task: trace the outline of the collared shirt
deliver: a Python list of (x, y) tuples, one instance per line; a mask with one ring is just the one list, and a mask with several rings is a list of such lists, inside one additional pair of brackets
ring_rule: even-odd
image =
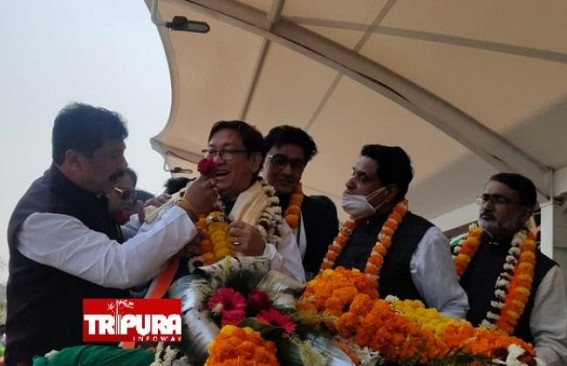
[(544, 362), (548, 366), (563, 366), (567, 365), (567, 300), (563, 275), (560, 267), (556, 265), (549, 270), (542, 280), (536, 292), (529, 322), (530, 331), (533, 337), (537, 357)]
[[(567, 365), (567, 298), (565, 288), (565, 283), (561, 268), (557, 265), (553, 265), (542, 278), (533, 296), (533, 304), (529, 317), (528, 323), (529, 329), (536, 352), (537, 357), (548, 366), (562, 366)], [(503, 244), (487, 241), (492, 252), (498, 249)], [(463, 239), (465, 235), (461, 235), (450, 240), (452, 245), (456, 245)], [(500, 250), (507, 250), (509, 244), (505, 244)], [(493, 290), (495, 284), (484, 284)], [(485, 265), (486, 261), (482, 261)]]
[(169, 258), (178, 253), (197, 233), (197, 229), (183, 210), (175, 205), (161, 212), (157, 220), (150, 224), (144, 223), (133, 237), (133, 229), (127, 231), (131, 237), (122, 244), (108, 238), (105, 234), (91, 230), (76, 218), (67, 215), (48, 213), (34, 213), (25, 220), (17, 235), (17, 247), (21, 254), (39, 263), (56, 268), (93, 283), (103, 286), (124, 289), (144, 283), (160, 272)]
[[(411, 279), (417, 291), (424, 301), (426, 306), (435, 308), (445, 315), (455, 318), (464, 318), (469, 308), (467, 295), (459, 284), (454, 268), (448, 240), (438, 227), (432, 226), (423, 234), (410, 258), (409, 268)], [(348, 259), (341, 255), (336, 265), (341, 265), (350, 268), (355, 267), (363, 270), (369, 254), (375, 244), (377, 235), (383, 223), (383, 218), (377, 218), (358, 225), (356, 230), (362, 230), (365, 234), (357, 236), (356, 247), (350, 247), (351, 251)], [(353, 240), (354, 233), (349, 240)]]
[(434, 307), (440, 312), (448, 316), (455, 318), (465, 318), (467, 312), (469, 307), (467, 297), (465, 292), (458, 283), (454, 269), (448, 240), (438, 227), (431, 227), (424, 235), (411, 258), (410, 267), (410, 271), (413, 282), (421, 296), (423, 297), (428, 307)]
[(289, 226), (284, 221), (279, 230), (282, 237), (280, 243), (276, 246), (271, 243), (267, 243), (263, 255), (271, 260), (271, 268), (279, 271), (291, 277), (300, 282), (305, 282), (305, 274), (301, 260), (301, 255), (295, 238)]

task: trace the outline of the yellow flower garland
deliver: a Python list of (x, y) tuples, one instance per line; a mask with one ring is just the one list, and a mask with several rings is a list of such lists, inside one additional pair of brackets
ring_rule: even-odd
[[(379, 278), (381, 269), (387, 252), (391, 245), (391, 241), (393, 236), (397, 230), (399, 225), (402, 221), (408, 210), (408, 200), (404, 199), (395, 206), (382, 227), (377, 237), (377, 241), (371, 252), (366, 264), (365, 271), (366, 274), (377, 281)], [(330, 246), (321, 266), (320, 272), (328, 269), (332, 269), (356, 226), (356, 222), (351, 216), (344, 224), (339, 233)]]
[[(228, 256), (233, 256), (235, 253), (234, 247), (230, 240), (228, 233), (228, 220), (222, 208), (222, 203), (219, 202), (216, 208), (206, 216), (201, 216), (196, 224), (199, 234), (196, 240), (198, 247), (198, 253), (190, 258), (188, 267), (192, 270), (203, 265), (211, 265)], [(275, 189), (261, 179), (262, 191), (268, 199), (269, 203), (263, 210), (256, 224), (256, 227), (264, 240), (277, 246), (281, 240), (279, 228), (283, 222), (279, 201), (275, 193)]]
[(426, 308), (423, 303), (417, 300), (400, 300), (394, 297), (378, 299), (373, 280), (357, 270), (349, 270), (340, 267), (323, 271), (307, 284), (303, 294), (296, 304), (299, 312), (307, 318), (308, 314), (321, 313), (329, 317), (320, 319), (313, 324), (325, 324), (330, 331), (338, 335), (337, 342), (346, 353), (356, 359), (356, 349), (366, 348), (377, 352), (388, 361), (403, 364), (458, 364), (458, 356), (470, 361), (479, 360), (474, 365), (486, 364), (487, 360), (503, 357), (502, 351), (509, 350), (509, 346), (518, 346), (525, 351), (521, 357), (527, 360), (533, 360), (535, 353), (533, 346), (515, 337), (503, 336), (500, 332), (474, 327), (467, 321), (450, 318), (441, 314), (435, 308)]
[(213, 211), (206, 217), (201, 217), (196, 225), (199, 231), (199, 245), (200, 255), (205, 265), (209, 265), (217, 262), (227, 256), (233, 255), (234, 251), (228, 235), (228, 225), (226, 221), (224, 213), (221, 211)]
[(304, 196), (301, 183), (298, 183), (295, 189), (290, 198), (288, 206), (284, 214), (285, 220), (291, 229), (295, 230), (298, 226), (301, 214), (301, 206)]
[[(512, 334), (517, 323), (524, 311), (532, 290), (534, 272), (536, 260), (536, 251), (535, 234), (530, 231), (524, 229), (515, 234), (503, 266), (503, 270), (497, 279), (495, 286), (495, 300), (491, 302), (491, 307), (481, 325), (491, 329), (496, 329), (508, 335)], [(457, 253), (454, 257), (455, 270), (461, 279), (480, 244), (482, 230), (476, 225), (471, 225), (468, 233), (453, 250)]]

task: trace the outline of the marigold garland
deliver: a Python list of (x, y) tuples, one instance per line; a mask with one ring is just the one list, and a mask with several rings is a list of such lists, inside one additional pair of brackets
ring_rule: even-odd
[(462, 276), (466, 270), (472, 258), (476, 252), (480, 243), (482, 232), (479, 226), (474, 224), (469, 227), (469, 231), (465, 238), (457, 246), (454, 250), (456, 254), (453, 257), (455, 269), (459, 280)]
[(468, 363), (477, 360), (473, 365), (485, 364), (491, 360), (501, 359), (513, 351), (510, 347), (518, 347), (524, 353), (518, 358), (527, 365), (534, 364), (535, 351), (531, 345), (515, 337), (504, 336), (500, 333), (483, 328), (475, 328), (468, 321), (452, 319), (441, 314), (435, 309), (428, 309), (418, 300), (399, 300), (391, 296), (385, 300), (379, 299), (372, 284), (374, 281), (357, 270), (349, 270), (339, 267), (334, 270), (325, 270), (306, 284), (305, 292), (297, 304), (299, 312), (323, 312), (334, 316), (334, 320), (325, 322), (329, 329), (338, 334), (342, 349), (351, 356), (354, 362), (358, 357), (354, 349), (366, 348), (377, 352), (385, 360), (402, 364), (460, 364), (461, 360)]
[[(392, 238), (406, 214), (408, 210), (408, 200), (404, 199), (397, 204), (389, 215), (377, 236), (377, 240), (366, 263), (365, 272), (371, 278), (378, 280), (380, 276), (380, 272), (386, 255), (392, 243)], [(355, 220), (351, 216), (344, 224), (339, 233), (330, 246), (321, 266), (321, 271), (333, 268), (344, 247), (348, 241), (357, 224)]]
[(298, 226), (301, 215), (301, 206), (304, 196), (301, 183), (298, 183), (295, 189), (290, 198), (288, 206), (284, 214), (285, 220), (292, 230), (295, 230)]
[(357, 270), (348, 270), (342, 267), (325, 270), (306, 284), (303, 294), (296, 304), (299, 310), (305, 312), (315, 312), (338, 316), (342, 314), (345, 306), (350, 304), (356, 295), (363, 294), (372, 299), (378, 298), (377, 286), (375, 280), (370, 278), (363, 273)]
[(274, 342), (263, 339), (260, 333), (248, 327), (241, 328), (231, 325), (225, 325), (221, 330), (218, 336), (208, 345), (209, 356), (204, 366), (224, 366), (228, 365), (249, 366), (272, 366), (279, 365), (276, 355), (276, 346)]
[(200, 256), (192, 258), (193, 266), (199, 266), (201, 260), (203, 265), (209, 265), (217, 262), (227, 256), (233, 255), (234, 251), (228, 235), (228, 224), (222, 211), (213, 211), (206, 217), (201, 217), (196, 224), (199, 232), (199, 248)]
[[(228, 233), (228, 219), (221, 208), (223, 204), (219, 201), (217, 204), (217, 208), (206, 216), (200, 217), (196, 225), (199, 233), (197, 237), (199, 252), (196, 256), (192, 256), (189, 261), (189, 268), (192, 270), (203, 265), (210, 265), (215, 263), (228, 256), (233, 256), (235, 252)], [(262, 190), (269, 200), (269, 204), (261, 213), (256, 226), (264, 240), (277, 246), (281, 240), (279, 231), (279, 227), (283, 222), (279, 200), (275, 194), (275, 189), (271, 186), (261, 180)]]
[[(328, 316), (312, 317), (313, 322), (305, 323), (315, 327), (322, 324), (333, 323), (329, 330), (337, 335), (332, 340), (355, 361), (366, 365), (368, 360), (384, 364), (409, 365), (458, 365), (465, 364), (473, 366), (489, 365), (536, 365), (534, 348), (529, 344), (517, 338), (503, 335), (499, 332), (480, 327), (475, 329), (468, 321), (451, 319), (439, 313), (434, 309), (427, 309), (419, 300), (400, 300), (390, 296), (384, 300), (378, 298), (374, 279), (357, 270), (349, 270), (339, 267), (323, 271), (306, 285), (305, 292), (296, 305), (299, 313), (293, 315), (294, 321), (310, 314), (328, 314)], [(205, 366), (278, 365), (278, 356), (275, 343), (268, 341), (258, 332), (251, 329), (228, 325), (223, 327), (218, 336), (206, 347), (209, 354)], [(292, 333), (293, 322), (291, 317), (263, 310), (258, 318), (264, 323), (275, 325)], [(235, 291), (223, 287), (217, 289), (218, 301), (209, 301), (209, 307), (223, 312), (230, 309), (224, 307)], [(254, 303), (267, 304), (263, 296), (250, 292), (248, 298), (255, 298)], [(309, 361), (305, 365), (321, 365), (322, 361)], [(298, 339), (293, 336), (288, 340), (295, 344)], [(243, 298), (230, 302), (243, 302)], [(287, 364), (285, 358), (280, 361)]]
[[(498, 277), (495, 286), (495, 298), (491, 303), (491, 307), (481, 325), (490, 329), (496, 329), (508, 335), (512, 334), (520, 317), (524, 311), (532, 290), (533, 280), (536, 258), (536, 238), (533, 232), (523, 229), (514, 235), (503, 266), (503, 270)], [(473, 223), (470, 228), (468, 234), (453, 248), (455, 269), (460, 279), (465, 272), (480, 244), (482, 229)]]

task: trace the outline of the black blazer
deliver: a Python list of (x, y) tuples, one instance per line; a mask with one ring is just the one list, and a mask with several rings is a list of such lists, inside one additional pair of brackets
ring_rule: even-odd
[(304, 224), (305, 233), (307, 245), (305, 255), (303, 261), (303, 266), (306, 273), (306, 279), (308, 280), (318, 273), (321, 264), (329, 246), (338, 233), (339, 224), (337, 216), (337, 210), (333, 202), (327, 196), (307, 196), (305, 195), (302, 202), (301, 209), (301, 213)]

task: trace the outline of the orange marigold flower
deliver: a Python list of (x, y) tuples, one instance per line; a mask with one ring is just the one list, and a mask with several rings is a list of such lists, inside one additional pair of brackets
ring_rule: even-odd
[(299, 215), (295, 214), (289, 214), (285, 216), (285, 220), (286, 222), (289, 226), (294, 228), (297, 227), (299, 220)]
[(336, 327), (339, 335), (344, 338), (349, 338), (356, 334), (356, 330), (359, 325), (359, 316), (352, 312), (348, 312), (341, 315), (338, 319), (336, 323)]
[(300, 215), (301, 211), (299, 206), (291, 204), (290, 205), (286, 211), (286, 217), (288, 214), (292, 214), (297, 216)]

